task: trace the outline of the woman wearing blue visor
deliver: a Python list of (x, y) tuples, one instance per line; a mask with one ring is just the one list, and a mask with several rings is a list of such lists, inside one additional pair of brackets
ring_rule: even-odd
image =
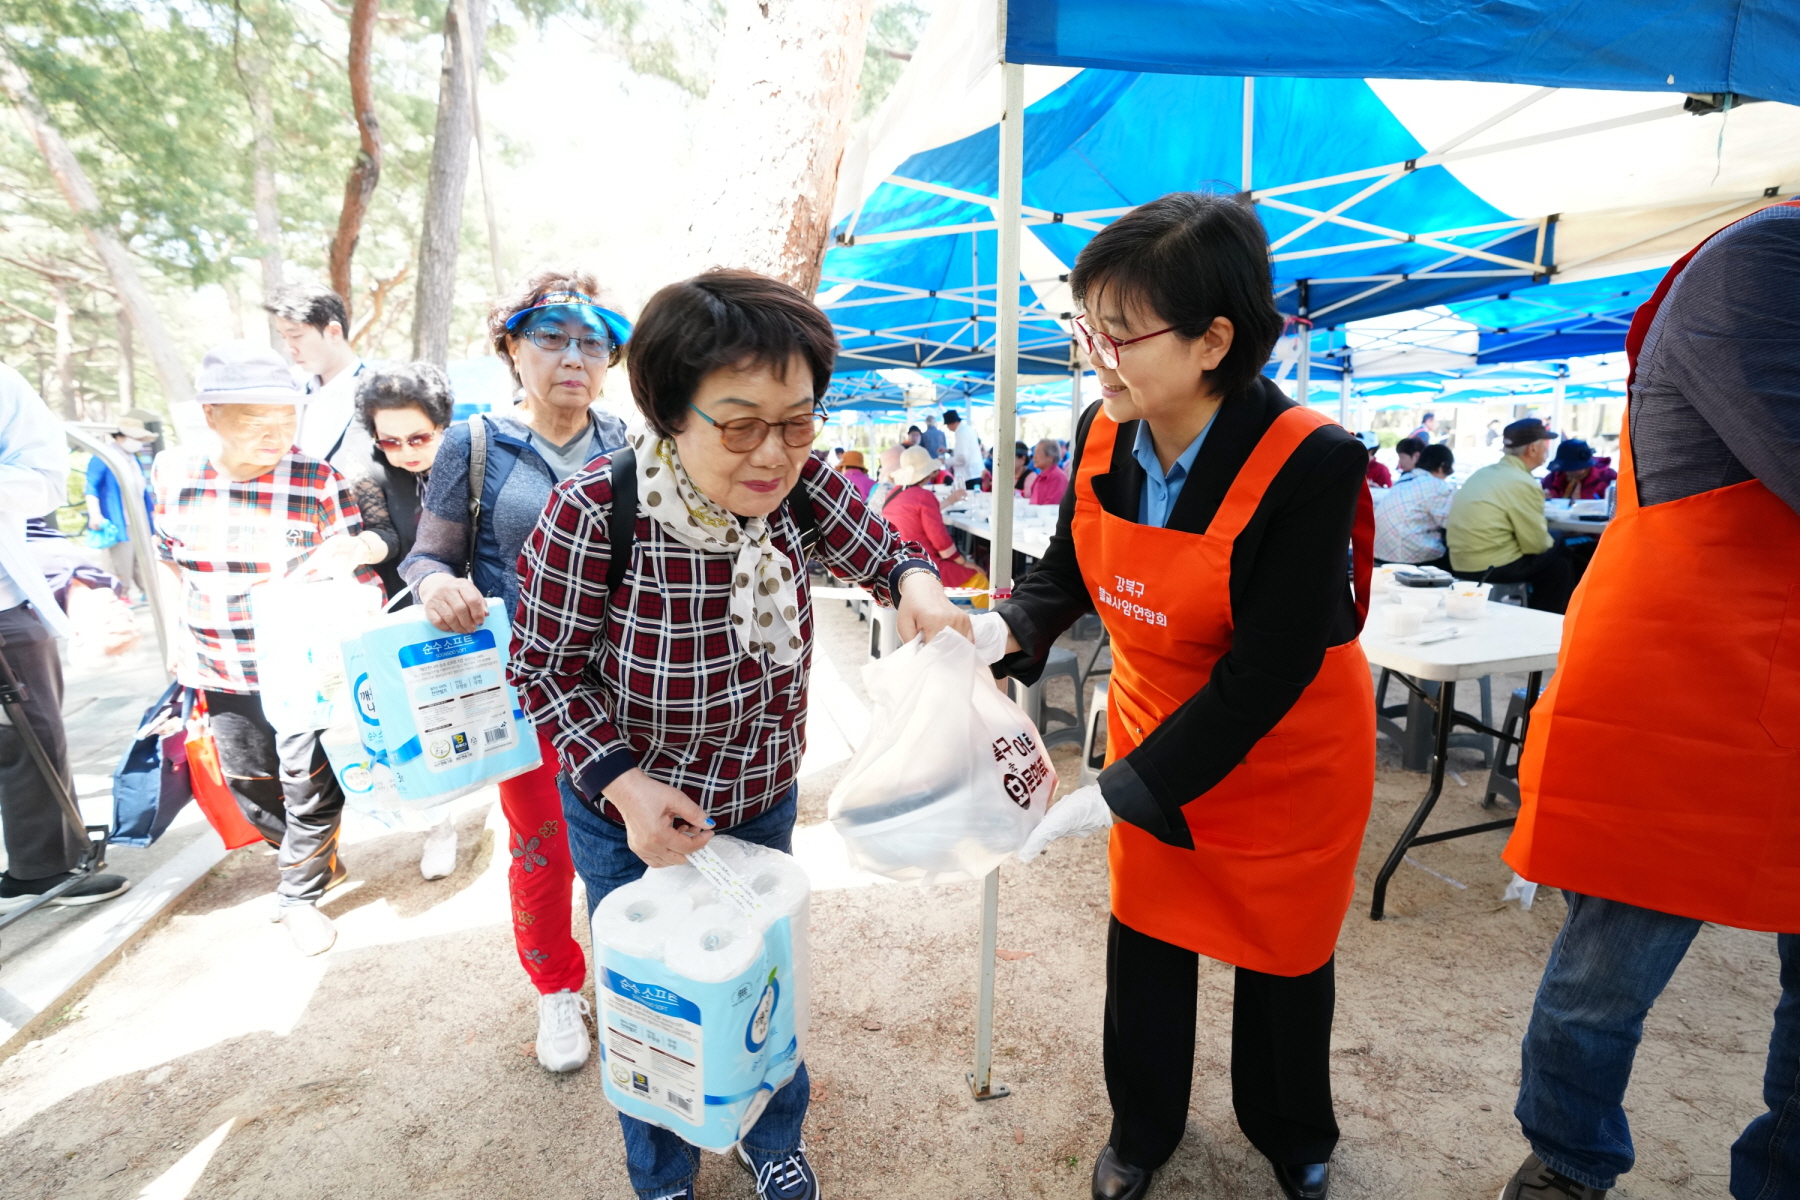
[[(597, 407), (608, 366), (616, 362), (630, 331), (629, 321), (596, 303), (597, 284), (587, 273), (563, 271), (538, 274), (516, 296), (496, 306), (488, 318), (495, 352), (509, 367), (520, 390), (515, 404), (448, 427), (429, 479), (412, 554), (399, 567), (431, 623), (448, 632), (469, 633), (483, 622), (489, 597), (502, 598), (509, 619), (518, 607), (518, 554), (557, 484), (583, 468), (591, 459), (625, 445), (624, 422)], [(541, 995), (536, 1053), (544, 1068), (558, 1072), (577, 1070), (589, 1057), (590, 1043), (582, 1018), (586, 959), (571, 930), (572, 867), (556, 780), (557, 755), (541, 732), (542, 767), (498, 785), (510, 832), (509, 884), (515, 941), (521, 963)]]

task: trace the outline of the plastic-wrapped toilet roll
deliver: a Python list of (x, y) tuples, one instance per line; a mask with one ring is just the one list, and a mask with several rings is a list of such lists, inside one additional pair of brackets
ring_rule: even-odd
[(664, 946), (663, 960), (670, 970), (683, 977), (703, 983), (719, 983), (736, 977), (758, 961), (763, 949), (762, 935), (744, 916), (729, 906), (714, 904), (694, 910), (683, 918)]
[(684, 892), (662, 890), (636, 882), (616, 889), (601, 900), (596, 908), (592, 925), (594, 939), (608, 948), (637, 958), (661, 959), (671, 936), (680, 930), (693, 910), (692, 902)]
[(766, 906), (756, 919), (760, 929), (765, 929), (782, 916), (795, 916), (805, 911), (810, 895), (810, 881), (804, 870), (790, 857), (774, 853), (731, 864)]
[(696, 883), (701, 881), (701, 876), (695, 868), (687, 865), (679, 865), (669, 867), (649, 868), (638, 882), (655, 889), (669, 891), (687, 891)]

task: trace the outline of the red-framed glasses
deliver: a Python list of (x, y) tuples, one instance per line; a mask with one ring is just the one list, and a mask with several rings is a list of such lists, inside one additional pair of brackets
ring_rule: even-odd
[(1075, 318), (1074, 325), (1084, 342), (1089, 357), (1109, 369), (1117, 368), (1120, 361), (1120, 352), (1123, 348), (1173, 331), (1176, 327), (1172, 326), (1134, 338), (1121, 340), (1101, 331), (1092, 330), (1084, 316)]

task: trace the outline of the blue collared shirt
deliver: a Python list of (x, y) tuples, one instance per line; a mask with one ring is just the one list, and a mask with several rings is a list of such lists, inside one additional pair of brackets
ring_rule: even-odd
[(1190, 472), (1199, 450), (1217, 416), (1217, 412), (1165, 473), (1157, 456), (1148, 422), (1140, 420), (1133, 448), (1133, 455), (1145, 471), (1145, 484), (1140, 497), (1137, 523), (1158, 527), (1165, 527)]

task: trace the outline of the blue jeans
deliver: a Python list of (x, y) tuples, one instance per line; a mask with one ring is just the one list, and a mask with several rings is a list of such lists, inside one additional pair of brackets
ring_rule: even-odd
[[(1569, 913), (1551, 951), (1522, 1047), (1522, 1085), (1514, 1112), (1535, 1154), (1551, 1168), (1589, 1187), (1610, 1189), (1635, 1161), (1623, 1100), (1647, 1012), (1666, 986), (1702, 922), (1564, 890)], [(1800, 935), (1778, 935), (1781, 987), (1764, 1079), (1765, 1111), (1748, 1125), (1731, 1149), (1730, 1193), (1737, 1200), (1800, 1200)]]
[[(601, 899), (616, 888), (639, 879), (648, 868), (629, 847), (625, 829), (594, 814), (574, 794), (565, 779), (559, 779), (572, 859), (585, 887), (590, 918)], [(642, 1200), (655, 1200), (681, 1188), (694, 1180), (701, 1151), (673, 1132), (620, 1113), (631, 1185)], [(740, 1144), (755, 1168), (783, 1158), (798, 1148), (810, 1093), (808, 1073), (803, 1062), (790, 1082), (773, 1094), (761, 1116)], [(780, 802), (749, 821), (724, 831), (733, 837), (789, 853), (797, 811), (797, 789), (792, 789)]]

